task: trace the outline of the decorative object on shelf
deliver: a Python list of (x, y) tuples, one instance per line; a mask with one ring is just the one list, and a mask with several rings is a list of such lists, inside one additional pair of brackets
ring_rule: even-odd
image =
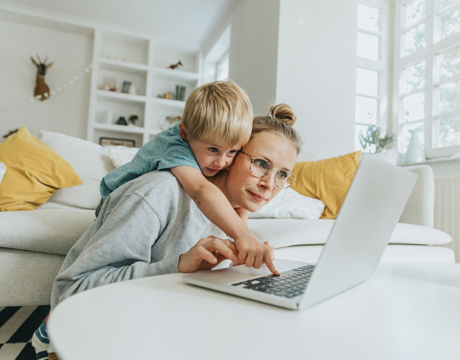
[(370, 125), (367, 130), (365, 136), (360, 132), (359, 140), (363, 150), (365, 150), (369, 147), (372, 152), (379, 153), (385, 150), (390, 149), (394, 146), (396, 139), (396, 134), (390, 134), (388, 130), (384, 136), (382, 136), (382, 129), (374, 125)]
[(136, 115), (131, 115), (128, 119), (128, 126), (137, 126), (135, 122), (139, 120), (139, 117)]
[(181, 122), (182, 118), (181, 116), (175, 116), (171, 115), (166, 117), (162, 125), (161, 124), (161, 129), (164, 130), (168, 129), (168, 128), (173, 126), (180, 122)]
[(128, 125), (128, 123), (127, 123), (125, 118), (121, 116), (120, 116), (116, 122), (117, 125)]
[(403, 158), (402, 163), (407, 164), (416, 163), (426, 161), (425, 153), (421, 145), (419, 140), (418, 133), (420, 131), (420, 127), (410, 130), (411, 136), (407, 150)]
[(134, 95), (136, 95), (136, 88), (134, 84), (131, 84), (129, 88), (129, 94)]
[[(91, 71), (93, 65), (90, 63), (81, 71), (77, 74), (72, 77), (67, 81), (56, 87), (56, 90), (51, 90), (49, 95), (54, 95), (62, 90), (67, 89), (74, 85), (80, 78), (82, 78)], [(8, 107), (20, 105), (22, 106), (28, 102), (32, 103), (38, 99), (33, 96), (31, 98), (25, 99), (12, 101), (8, 101), (0, 104), (0, 108), (3, 107), (9, 108)]]
[(104, 77), (104, 82), (102, 86), (101, 87), (102, 90), (109, 91), (116, 91), (116, 85), (117, 79), (114, 77)]
[(101, 114), (101, 122), (103, 123), (112, 124), (113, 122), (113, 112), (110, 110), (103, 110)]
[(176, 88), (175, 99), (180, 101), (184, 101), (185, 99), (185, 95), (186, 87), (182, 85), (176, 85)]
[(14, 129), (16, 130), (10, 130), (7, 134), (3, 135), (3, 138), (6, 138), (11, 135), (17, 132), (18, 132), (19, 128)]
[(171, 99), (170, 93), (164, 93), (162, 96), (163, 99)]
[(45, 82), (45, 76), (48, 69), (52, 66), (54, 62), (47, 63), (48, 55), (42, 62), (37, 53), (38, 62), (31, 56), (30, 56), (32, 63), (36, 66), (37, 70), (36, 79), (36, 83), (34, 91), (34, 95), (38, 100), (43, 101), (51, 96), (50, 90), (48, 86)]
[(100, 137), (99, 144), (102, 146), (124, 146), (129, 148), (134, 147), (135, 147), (135, 142), (134, 140), (126, 139), (121, 139), (105, 137)]
[(168, 67), (168, 68), (173, 69), (175, 69), (179, 67), (179, 66), (183, 66), (183, 63), (182, 65), (181, 60), (180, 60), (175, 64), (173, 64)]
[(122, 91), (120, 92), (125, 93), (129, 93), (130, 85), (131, 87), (131, 82), (129, 81), (125, 81), (123, 82)]

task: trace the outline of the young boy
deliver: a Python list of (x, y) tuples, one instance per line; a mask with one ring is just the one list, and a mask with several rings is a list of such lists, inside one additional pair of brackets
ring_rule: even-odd
[(102, 200), (96, 212), (97, 214), (110, 193), (125, 183), (151, 171), (169, 169), (177, 178), (186, 192), (194, 201), (202, 213), (212, 222), (234, 240), (238, 253), (238, 259), (249, 267), (265, 262), (273, 273), (278, 274), (272, 263), (271, 256), (266, 246), (256, 239), (247, 226), (247, 212), (243, 209), (234, 210), (222, 192), (208, 180), (220, 171), (230, 166), (236, 154), (250, 139), (253, 119), (252, 107), (246, 94), (238, 85), (231, 81), (217, 81), (200, 86), (191, 93), (186, 103), (181, 123), (162, 132), (140, 149), (132, 161), (114, 170), (102, 179), (100, 187)]

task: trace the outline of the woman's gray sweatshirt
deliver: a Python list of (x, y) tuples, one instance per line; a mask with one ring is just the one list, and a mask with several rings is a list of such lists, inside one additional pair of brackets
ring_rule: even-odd
[(153, 171), (125, 184), (112, 193), (105, 201), (100, 213), (94, 222), (70, 250), (55, 281), (51, 297), (51, 305), (52, 309), (59, 303), (73, 294), (103, 285), (120, 281), (177, 272), (179, 256), (186, 252), (202, 238), (211, 235), (223, 235), (200, 211), (170, 171)]

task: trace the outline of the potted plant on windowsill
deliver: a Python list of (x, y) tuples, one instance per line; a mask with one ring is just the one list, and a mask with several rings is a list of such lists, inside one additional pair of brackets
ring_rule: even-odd
[(363, 150), (369, 149), (369, 152), (377, 154), (385, 160), (391, 163), (396, 164), (398, 160), (399, 155), (396, 146), (395, 148), (396, 138), (396, 134), (391, 134), (388, 130), (384, 135), (381, 128), (375, 125), (369, 125), (369, 126), (365, 134), (360, 133), (359, 140)]

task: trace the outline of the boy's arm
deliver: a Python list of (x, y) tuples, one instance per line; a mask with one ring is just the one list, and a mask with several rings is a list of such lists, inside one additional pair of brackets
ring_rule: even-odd
[(240, 208), (236, 208), (235, 210), (239, 217), (243, 220), (246, 225), (248, 225), (248, 214), (249, 212), (245, 209), (242, 207), (238, 207)]
[(179, 181), (187, 193), (193, 200), (202, 213), (213, 223), (235, 240), (235, 244), (237, 248), (239, 260), (243, 261), (249, 267), (260, 268), (263, 262), (267, 265), (271, 272), (277, 275), (280, 273), (275, 269), (272, 261), (269, 248), (258, 240), (252, 233), (244, 222), (238, 215), (228, 201), (224, 194), (213, 184), (206, 179), (200, 171), (194, 168), (185, 166), (179, 166), (170, 169)]

